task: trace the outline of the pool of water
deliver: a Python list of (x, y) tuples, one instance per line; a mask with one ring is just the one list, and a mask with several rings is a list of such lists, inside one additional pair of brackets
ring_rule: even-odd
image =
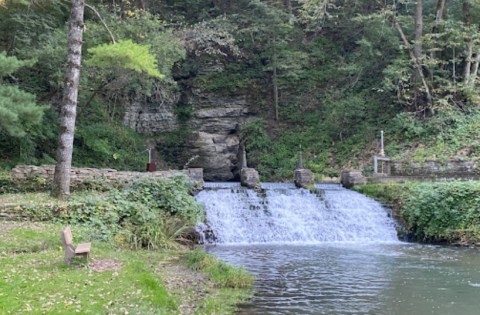
[(238, 266), (242, 265), (256, 276), (256, 281), (254, 286), (255, 294), (249, 302), (240, 306), (238, 314), (387, 314), (422, 315), (426, 314), (449, 315), (453, 314), (460, 315), (480, 314), (480, 250), (398, 243), (389, 244), (330, 243), (318, 245), (260, 245), (238, 246), (215, 246), (207, 247), (207, 251), (228, 262)]

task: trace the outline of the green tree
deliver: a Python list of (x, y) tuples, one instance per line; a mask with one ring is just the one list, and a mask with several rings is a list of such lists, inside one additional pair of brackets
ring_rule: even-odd
[(16, 79), (11, 75), (20, 68), (26, 66), (30, 66), (35, 62), (29, 61), (21, 61), (14, 57), (8, 57), (3, 51), (0, 55), (0, 130), (12, 137), (23, 137), (33, 126), (38, 125), (41, 121), (45, 108), (36, 104), (35, 96), (33, 94), (23, 91), (16, 86), (5, 82), (7, 76), (11, 79)]

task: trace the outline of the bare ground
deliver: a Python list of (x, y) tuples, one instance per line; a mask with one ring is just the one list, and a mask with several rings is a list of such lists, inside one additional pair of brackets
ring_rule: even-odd
[(161, 275), (168, 290), (177, 296), (182, 297), (179, 301), (179, 310), (180, 314), (185, 315), (194, 314), (202, 304), (202, 302), (213, 287), (213, 285), (206, 276), (199, 272), (194, 271), (184, 266), (178, 261), (171, 260), (173, 261), (165, 262), (159, 264), (159, 272)]

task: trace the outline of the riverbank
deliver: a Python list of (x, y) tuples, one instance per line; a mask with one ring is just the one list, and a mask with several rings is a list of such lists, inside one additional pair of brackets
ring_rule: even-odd
[[(236, 269), (212, 258), (211, 268), (223, 271), (222, 277), (233, 279), (232, 274), (236, 275), (235, 279), (228, 282), (220, 280), (202, 267), (189, 268), (191, 257), (199, 254), (184, 248), (177, 250), (135, 250), (123, 249), (106, 242), (91, 239), (92, 231), (86, 227), (72, 226), (75, 242), (92, 241), (91, 261), (87, 263), (81, 258), (76, 258), (70, 266), (63, 263), (63, 250), (60, 240), (61, 224), (26, 222), (12, 222), (2, 221), (0, 227), (0, 313), (5, 314), (31, 313), (36, 314), (71, 314), (75, 313), (90, 314), (228, 314), (234, 313), (236, 304), (248, 298), (250, 293), (251, 277), (245, 277), (244, 269)], [(235, 282), (240, 273), (244, 282)]]
[(403, 184), (369, 184), (361, 186), (355, 186), (354, 189), (386, 204), (391, 207), (393, 216), (400, 221), (405, 229), (400, 231), (400, 236), (409, 240), (425, 243), (438, 243), (463, 246), (480, 246), (480, 181), (453, 181), (451, 182), (411, 182)]
[[(72, 194), (68, 201), (60, 201), (49, 196), (48, 192), (18, 193), (0, 194), (0, 314), (32, 313), (58, 314), (233, 314), (237, 304), (250, 297), (253, 277), (242, 268), (233, 267), (198, 250), (193, 250), (197, 235), (194, 230), (195, 224), (204, 218), (203, 210), (193, 197), (194, 185), (184, 176), (165, 178), (147, 178), (136, 181), (121, 190), (112, 188), (107, 191), (79, 191)], [(64, 253), (60, 239), (60, 232), (65, 225), (71, 226), (75, 243), (92, 242), (91, 259), (88, 263), (78, 257), (70, 267), (63, 263)]]

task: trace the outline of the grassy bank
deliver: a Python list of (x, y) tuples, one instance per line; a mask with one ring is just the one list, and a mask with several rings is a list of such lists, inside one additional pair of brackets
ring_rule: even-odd
[(456, 181), (453, 182), (417, 183), (395, 184), (372, 184), (354, 187), (356, 190), (392, 206), (394, 215), (403, 221), (408, 235), (416, 241), (431, 243), (443, 243), (459, 245), (480, 245), (480, 181)]
[(212, 262), (210, 267), (218, 271), (225, 280), (219, 281), (218, 274), (211, 274), (202, 268), (195, 270), (188, 267), (191, 255), (188, 250), (135, 250), (123, 249), (109, 243), (91, 239), (92, 231), (85, 227), (73, 226), (74, 242), (92, 241), (91, 259), (89, 265), (81, 258), (76, 258), (71, 266), (64, 265), (60, 236), (61, 224), (43, 223), (0, 222), (0, 314), (30, 313), (35, 314), (71, 314), (75, 313), (90, 314), (231, 314), (235, 309), (235, 304), (248, 297), (252, 278), (242, 269), (235, 268), (197, 251), (193, 255), (202, 255)]
[[(245, 270), (228, 265), (198, 250), (192, 251), (187, 248), (195, 244), (194, 224), (203, 218), (203, 211), (193, 198), (190, 183), (183, 177), (141, 180), (120, 191), (113, 189), (107, 192), (86, 191), (74, 193), (68, 201), (57, 201), (45, 193), (34, 193), (0, 194), (0, 217), (7, 217), (9, 221), (0, 221), (0, 314), (16, 314), (20, 313), (45, 314), (230, 314), (235, 311), (235, 305), (248, 297), (253, 279)], [(72, 227), (75, 243), (92, 242), (91, 262), (87, 263), (77, 258), (71, 266), (64, 265), (60, 231), (65, 224)]]

